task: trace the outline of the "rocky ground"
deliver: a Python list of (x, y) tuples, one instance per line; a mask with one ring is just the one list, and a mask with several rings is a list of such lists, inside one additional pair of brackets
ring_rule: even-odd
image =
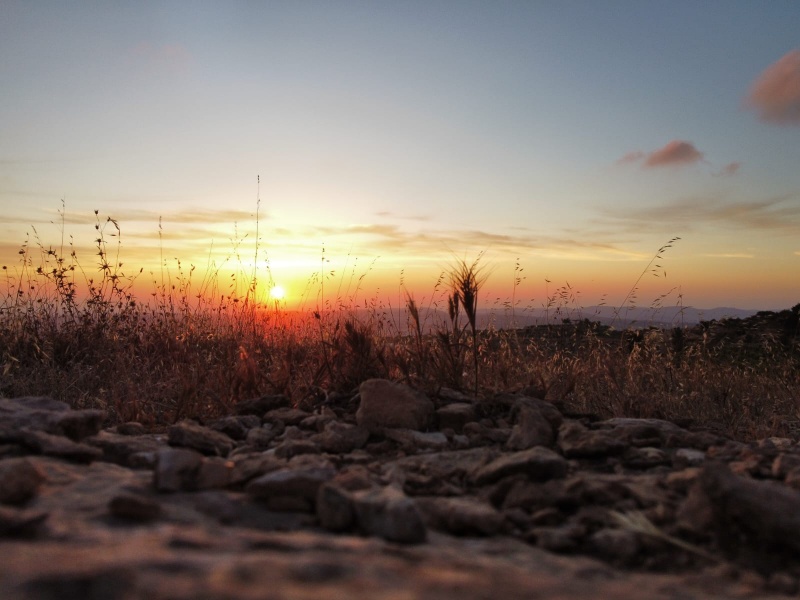
[(187, 420), (155, 434), (135, 422), (104, 429), (102, 411), (76, 410), (49, 398), (0, 399), (0, 598), (164, 599), (331, 598), (405, 599), (410, 598), (707, 598), (783, 597), (798, 593), (800, 560), (800, 447), (794, 439), (773, 438), (747, 445), (659, 420), (619, 419), (592, 422), (562, 415), (553, 405), (535, 398), (510, 394), (479, 402), (446, 389), (433, 399), (400, 384), (369, 379), (355, 395), (330, 396), (312, 412), (291, 407), (284, 396), (267, 396), (240, 403), (236, 415), (203, 424)]

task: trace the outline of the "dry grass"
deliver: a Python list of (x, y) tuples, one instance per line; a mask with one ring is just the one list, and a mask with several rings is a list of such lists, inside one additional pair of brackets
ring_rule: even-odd
[[(435, 394), (442, 386), (466, 390), (490, 404), (495, 393), (523, 390), (554, 402), (567, 412), (611, 416), (652, 417), (693, 421), (742, 439), (795, 434), (800, 396), (800, 356), (796, 326), (781, 339), (762, 336), (752, 343), (718, 341), (714, 345), (696, 329), (617, 331), (586, 320), (524, 329), (478, 329), (476, 314), (483, 275), (479, 262), (458, 261), (436, 284), (430, 306), (422, 307), (408, 294), (402, 310), (375, 301), (354, 302), (361, 280), (330, 298), (324, 297), (324, 271), (318, 279), (318, 303), (314, 309), (288, 314), (273, 307), (262, 307), (251, 300), (256, 274), (244, 293), (221, 289), (214, 272), (195, 285), (194, 267), (167, 269), (153, 277), (153, 291), (148, 298), (135, 297), (131, 290), (139, 271), (132, 276), (118, 258), (122, 234), (116, 221), (97, 219), (95, 278), (86, 272), (70, 244), (46, 248), (36, 237), (21, 248), (19, 266), (3, 267), (4, 286), (0, 303), (0, 396), (51, 395), (78, 407), (105, 408), (111, 421), (137, 420), (154, 426), (190, 416), (202, 420), (230, 412), (239, 400), (266, 394), (286, 394), (296, 405), (311, 406), (333, 393), (351, 394), (362, 380), (377, 376), (406, 381)], [(563, 306), (575, 300), (572, 289), (564, 286), (547, 302)]]

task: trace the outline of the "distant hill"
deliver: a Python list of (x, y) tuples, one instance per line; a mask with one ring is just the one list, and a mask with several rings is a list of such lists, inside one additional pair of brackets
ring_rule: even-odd
[(709, 309), (673, 306), (657, 308), (629, 307), (622, 308), (607, 306), (589, 306), (589, 307), (555, 310), (536, 309), (532, 311), (517, 311), (512, 315), (510, 310), (503, 309), (502, 314), (497, 311), (484, 310), (479, 312), (484, 323), (488, 324), (493, 313), (495, 327), (522, 327), (550, 323), (561, 323), (564, 319), (577, 320), (587, 319), (620, 328), (653, 326), (662, 327), (691, 326), (703, 321), (720, 320), (724, 318), (746, 318), (756, 314), (757, 310), (740, 309), (728, 307), (720, 307)]

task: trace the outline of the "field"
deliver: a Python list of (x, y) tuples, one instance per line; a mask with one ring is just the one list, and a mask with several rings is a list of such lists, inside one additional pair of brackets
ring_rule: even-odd
[[(148, 297), (134, 296), (130, 271), (115, 260), (98, 219), (97, 263), (85, 268), (70, 247), (52, 248), (37, 242), (21, 247), (18, 265), (4, 265), (0, 311), (0, 396), (48, 395), (77, 407), (105, 409), (111, 422), (139, 421), (155, 429), (188, 417), (203, 421), (230, 413), (239, 401), (267, 394), (285, 394), (295, 406), (311, 408), (333, 397), (353, 396), (360, 382), (376, 376), (406, 382), (433, 395), (446, 388), (476, 396), (490, 409), (495, 394), (521, 390), (554, 403), (566, 414), (665, 418), (695, 428), (707, 428), (741, 440), (793, 435), (800, 426), (800, 338), (797, 333), (800, 304), (789, 310), (684, 327), (626, 329), (621, 322), (614, 328), (586, 319), (569, 319), (555, 309), (556, 318), (529, 328), (506, 328), (478, 323), (482, 264), (457, 261), (442, 275), (428, 306), (420, 307), (409, 294), (401, 307), (391, 307), (376, 299), (354, 306), (345, 298), (327, 299), (313, 308), (292, 312), (253, 301), (254, 281), (226, 290), (208, 277), (193, 287), (191, 272), (160, 272)], [(555, 295), (547, 301), (557, 308), (560, 301)]]

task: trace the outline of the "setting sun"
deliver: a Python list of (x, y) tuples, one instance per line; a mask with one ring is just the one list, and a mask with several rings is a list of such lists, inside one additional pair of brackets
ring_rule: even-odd
[(286, 293), (283, 287), (279, 285), (276, 285), (271, 288), (270, 293), (270, 297), (274, 300), (281, 300), (285, 298)]

